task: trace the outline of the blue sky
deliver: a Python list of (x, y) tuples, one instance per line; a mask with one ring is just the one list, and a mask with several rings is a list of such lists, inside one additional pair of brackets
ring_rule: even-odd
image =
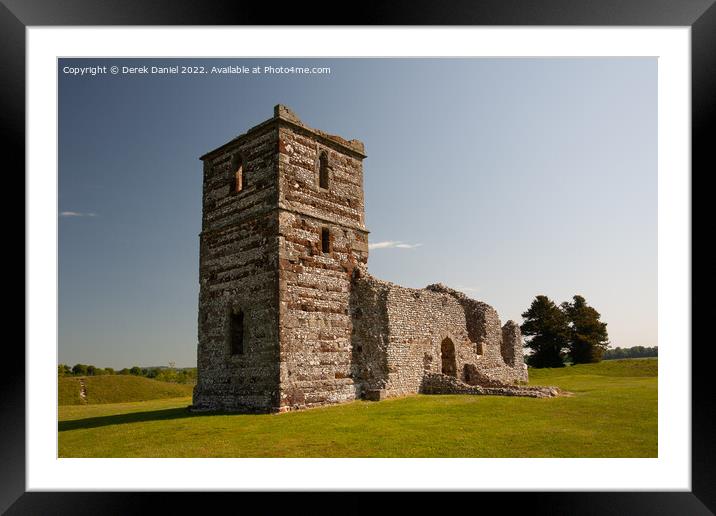
[[(201, 223), (201, 163), (197, 157), (271, 116), (274, 104), (288, 104), (309, 126), (365, 142), (368, 158), (364, 161), (366, 220), (372, 246), (368, 269), (377, 277), (415, 288), (440, 281), (496, 307), (503, 321), (517, 320), (536, 294), (545, 294), (560, 303), (579, 293), (603, 315), (613, 346), (657, 345), (657, 66), (656, 58), (504, 59), (161, 59), (62, 59), (59, 63), (59, 363), (81, 362), (118, 368), (136, 365), (195, 366), (198, 283), (198, 235)], [(64, 66), (165, 66), (170, 65), (327, 66), (330, 75), (72, 75), (61, 73)]]

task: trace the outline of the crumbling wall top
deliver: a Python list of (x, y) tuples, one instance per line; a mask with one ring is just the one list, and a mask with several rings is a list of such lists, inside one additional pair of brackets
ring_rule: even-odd
[(474, 303), (479, 306), (491, 307), (486, 303), (482, 302), (469, 297), (462, 292), (449, 287), (441, 283), (437, 283), (426, 286), (424, 290), (427, 290), (433, 292), (446, 294), (450, 295), (458, 300), (458, 301)]

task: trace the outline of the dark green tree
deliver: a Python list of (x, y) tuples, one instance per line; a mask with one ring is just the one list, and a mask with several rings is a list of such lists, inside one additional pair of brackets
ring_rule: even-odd
[(573, 364), (586, 363), (595, 363), (601, 361), (605, 352), (609, 345), (606, 322), (600, 321), (600, 314), (592, 307), (588, 305), (584, 297), (575, 294), (571, 303), (567, 302), (562, 303), (561, 307), (570, 323), (569, 334), (568, 353)]
[(72, 374), (78, 376), (82, 376), (87, 374), (87, 365), (78, 363), (72, 367)]
[(539, 295), (533, 301), (529, 309), (521, 315), (525, 319), (521, 327), (522, 334), (527, 337), (525, 347), (532, 351), (527, 360), (529, 365), (536, 368), (553, 367), (564, 367), (563, 352), (567, 347), (569, 340), (569, 327), (568, 320), (564, 312), (552, 301), (547, 296)]

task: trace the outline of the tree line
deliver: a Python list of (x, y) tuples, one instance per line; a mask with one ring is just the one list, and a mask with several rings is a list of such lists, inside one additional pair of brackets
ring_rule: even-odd
[(629, 348), (624, 348), (618, 347), (606, 350), (603, 356), (604, 360), (633, 358), (637, 358), (658, 357), (658, 346), (651, 347), (637, 346)]
[(58, 364), (58, 376), (90, 376), (113, 375), (126, 375), (139, 376), (156, 380), (174, 383), (195, 383), (197, 371), (196, 368), (176, 368), (172, 365), (169, 367), (143, 367), (135, 366), (118, 370), (109, 367), (105, 368), (101, 368), (91, 365), (78, 363), (71, 367), (65, 364)]
[(564, 367), (567, 361), (573, 364), (600, 362), (609, 346), (607, 323), (601, 321), (599, 312), (587, 304), (585, 298), (579, 295), (573, 296), (572, 302), (564, 302), (559, 306), (545, 295), (537, 295), (529, 309), (522, 314), (524, 321), (521, 327), (522, 334), (527, 337), (524, 346), (531, 351), (526, 357), (528, 365), (538, 368), (551, 367)]

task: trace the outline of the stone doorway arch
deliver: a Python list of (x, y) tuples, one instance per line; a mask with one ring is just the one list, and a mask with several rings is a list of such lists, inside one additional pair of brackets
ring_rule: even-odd
[(457, 377), (457, 366), (456, 361), (455, 346), (452, 340), (448, 336), (441, 341), (441, 356), (442, 366), (441, 373), (453, 377)]

